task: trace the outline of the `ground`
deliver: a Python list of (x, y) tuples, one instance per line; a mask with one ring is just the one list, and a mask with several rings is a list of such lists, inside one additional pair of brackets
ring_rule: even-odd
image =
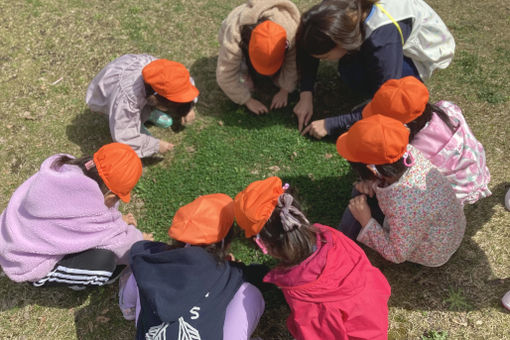
[[(135, 190), (134, 200), (122, 209), (136, 214), (141, 230), (155, 233), (157, 239), (165, 241), (172, 216), (178, 207), (205, 193), (224, 192), (232, 196), (253, 180), (276, 174), (296, 188), (311, 220), (334, 225), (339, 219), (347, 201), (353, 177), (347, 165), (337, 154), (332, 140), (314, 141), (298, 134), (292, 110), (298, 95), (291, 95), (289, 107), (257, 118), (226, 99), (215, 82), (215, 68), (218, 50), (217, 33), (222, 20), (241, 0), (137, 1), (22, 0), (2, 3), (0, 18), (0, 167), (0, 209), (4, 208), (15, 188), (35, 172), (47, 156), (60, 152), (76, 155), (91, 154), (100, 146), (111, 141), (106, 119), (88, 110), (84, 102), (87, 85), (96, 73), (112, 59), (126, 53), (146, 53), (182, 62), (189, 68), (201, 92), (197, 108), (198, 118), (194, 124), (177, 133), (152, 127), (151, 133), (179, 145), (171, 154), (146, 161), (143, 178)], [(492, 178), (490, 185), (493, 196), (465, 208), (468, 224), (464, 240), (459, 250), (446, 265), (439, 268), (427, 268), (409, 263), (397, 265), (389, 264), (367, 248), (367, 253), (373, 264), (380, 268), (392, 286), (389, 335), (391, 339), (510, 339), (510, 314), (501, 307), (500, 298), (510, 287), (510, 214), (502, 205), (504, 194), (509, 189), (510, 173), (506, 156), (510, 151), (509, 95), (510, 91), (510, 6), (506, 1), (432, 0), (428, 3), (439, 13), (454, 35), (457, 45), (455, 60), (448, 69), (437, 72), (427, 84), (433, 101), (444, 99), (455, 102), (461, 107), (472, 130), (485, 147)], [(0, 339), (117, 339), (134, 338), (134, 324), (123, 320), (117, 306), (117, 286), (75, 293), (64, 289), (35, 289), (26, 284), (15, 284), (2, 275), (0, 279)], [(321, 67), (315, 106), (324, 115), (340, 113), (356, 103), (356, 99), (340, 85), (333, 64), (324, 63)], [(266, 339), (290, 339), (284, 323), (288, 310), (278, 290), (265, 292), (267, 308), (256, 334)], [(246, 262), (269, 262), (239, 236), (232, 251)], [(302, 11), (308, 9), (315, 1), (294, 1)]]

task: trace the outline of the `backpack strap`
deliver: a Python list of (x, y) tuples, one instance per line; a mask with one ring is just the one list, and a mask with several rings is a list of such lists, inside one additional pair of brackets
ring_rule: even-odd
[(400, 35), (402, 43), (402, 46), (404, 46), (405, 40), (404, 42), (403, 34), (399, 25), (397, 21), (385, 10), (381, 4), (377, 3), (375, 5), (389, 18), (396, 27)]

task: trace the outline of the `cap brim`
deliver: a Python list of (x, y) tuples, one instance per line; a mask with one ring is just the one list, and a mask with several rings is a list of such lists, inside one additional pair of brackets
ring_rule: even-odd
[(184, 103), (193, 101), (199, 94), (199, 90), (194, 86), (190, 84), (190, 87), (183, 91), (177, 94), (171, 96), (166, 98), (174, 102), (180, 103)]
[(350, 149), (348, 145), (348, 132), (345, 132), (345, 133), (338, 137), (336, 144), (337, 150), (338, 153), (344, 158), (349, 161), (353, 162), (357, 162), (357, 159)]
[(118, 195), (121, 200), (126, 203), (129, 203), (131, 198), (130, 193), (128, 193), (128, 194), (120, 196), (121, 195)]

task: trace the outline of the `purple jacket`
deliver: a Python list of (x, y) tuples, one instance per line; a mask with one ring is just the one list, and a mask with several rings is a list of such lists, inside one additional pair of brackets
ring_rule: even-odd
[(92, 248), (108, 249), (114, 252), (121, 263), (127, 264), (126, 254), (133, 243), (143, 239), (141, 232), (134, 227), (125, 223), (117, 207), (107, 208), (104, 203), (104, 198), (96, 182), (83, 174), (79, 167), (72, 165), (65, 165), (56, 170), (50, 168), (53, 161), (61, 155), (54, 155), (44, 161), (39, 171), (22, 184), (14, 193), (0, 218), (0, 265), (7, 276), (15, 282), (34, 281), (42, 278), (52, 270), (58, 261), (68, 254), (80, 252)]

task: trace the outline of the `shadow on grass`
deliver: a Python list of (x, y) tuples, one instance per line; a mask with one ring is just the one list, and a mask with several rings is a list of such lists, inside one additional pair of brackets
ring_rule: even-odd
[[(74, 143), (80, 146), (81, 151), (83, 155), (91, 155), (98, 150), (101, 146), (112, 142), (108, 125), (108, 120), (106, 116), (96, 112), (92, 112), (88, 109), (84, 109), (81, 113), (75, 116), (71, 124), (66, 127), (66, 133), (69, 140)], [(80, 157), (81, 155), (76, 155)]]
[[(299, 92), (295, 91), (289, 94), (287, 107), (271, 111), (267, 114), (258, 116), (252, 113), (246, 107), (232, 103), (219, 87), (216, 81), (216, 72), (217, 56), (201, 58), (195, 61), (190, 69), (197, 86), (201, 92), (197, 108), (201, 114), (221, 119), (226, 126), (236, 126), (248, 129), (258, 129), (277, 124), (293, 128), (297, 128), (297, 119), (293, 112), (294, 107), (299, 100)], [(314, 101), (314, 114), (312, 121), (349, 112), (355, 106), (365, 99), (350, 91), (338, 78), (335, 65), (331, 63), (323, 63), (319, 70), (319, 75), (315, 90)], [(269, 107), (273, 96), (279, 90), (268, 77), (261, 77), (254, 80), (256, 88), (252, 96)]]

